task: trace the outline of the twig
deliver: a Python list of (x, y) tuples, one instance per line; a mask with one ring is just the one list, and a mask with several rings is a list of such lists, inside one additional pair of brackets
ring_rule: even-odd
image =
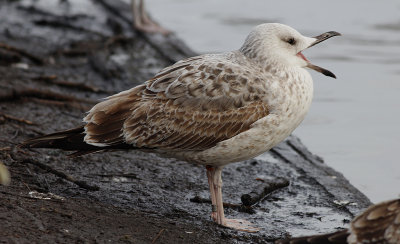
[[(234, 209), (240, 212), (249, 213), (249, 214), (253, 214), (255, 213), (254, 209), (250, 206), (246, 206), (239, 204), (235, 204), (223, 202), (223, 206), (226, 208)], [(211, 200), (199, 197), (200, 196), (196, 196), (190, 199), (191, 202), (200, 203), (211, 203)]]
[(45, 63), (46, 62), (42, 59), (34, 55), (29, 53), (26, 51), (9, 45), (5, 43), (0, 42), (0, 48), (15, 52), (21, 55), (26, 57), (35, 63), (40, 65)]
[(161, 235), (165, 230), (166, 229), (161, 229), (160, 231), (153, 240), (152, 243), (153, 244), (154, 244)]
[(32, 200), (34, 198), (31, 198), (31, 197), (19, 194), (15, 194), (10, 192), (4, 191), (0, 191), (1, 194), (9, 195), (12, 196), (20, 198), (20, 197)]
[[(19, 198), (23, 198), (31, 200), (41, 200), (38, 198), (34, 198), (31, 196), (27, 195), (17, 194), (1, 190), (0, 193), (1, 194), (3, 194), (16, 197)], [(45, 199), (48, 201), (58, 202), (62, 201), (62, 200), (54, 198), (50, 198), (52, 199)], [(31, 192), (30, 189), (29, 192)]]
[(0, 116), (5, 117), (3, 118), (7, 119), (23, 123), (30, 125), (35, 125), (35, 123), (31, 121), (24, 119), (18, 118), (11, 115), (5, 114), (0, 112)]
[(264, 183), (260, 185), (255, 189), (248, 194), (245, 194), (241, 196), (241, 200), (244, 206), (251, 206), (261, 200), (267, 195), (278, 189), (285, 187), (289, 185), (289, 181), (285, 179), (281, 178), (277, 178), (277, 179), (267, 181), (263, 180), (265, 182)]
[(28, 190), (30, 193), (32, 191), (28, 185), (23, 181), (21, 181), (25, 186)]
[(82, 188), (86, 189), (90, 191), (96, 191), (100, 189), (99, 187), (94, 185), (90, 185), (84, 181), (80, 181), (75, 179), (71, 176), (66, 174), (63, 172), (57, 170), (45, 164), (29, 159), (25, 159), (21, 162), (35, 165), (43, 169), (48, 171), (48, 172), (52, 173), (57, 176), (73, 183), (77, 185)]

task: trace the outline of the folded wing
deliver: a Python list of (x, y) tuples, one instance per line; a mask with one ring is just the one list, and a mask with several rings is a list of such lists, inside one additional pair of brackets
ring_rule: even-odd
[(230, 138), (249, 129), (254, 122), (268, 115), (268, 108), (262, 98), (266, 93), (260, 78), (251, 76), (250, 69), (239, 64), (222, 62), (223, 57), (217, 56), (200, 56), (181, 61), (163, 70), (144, 84), (110, 97), (93, 107), (85, 118), (85, 142), (92, 145), (105, 148), (122, 143), (129, 144), (136, 148), (167, 150), (202, 150), (213, 147), (219, 142)]

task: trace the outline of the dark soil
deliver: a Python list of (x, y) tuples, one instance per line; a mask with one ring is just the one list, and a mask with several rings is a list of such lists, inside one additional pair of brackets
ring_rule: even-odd
[[(17, 147), (18, 143), (37, 136), (79, 126), (86, 111), (101, 98), (132, 87), (146, 80), (162, 68), (182, 58), (195, 54), (173, 35), (168, 36), (143, 34), (132, 30), (131, 14), (127, 5), (116, 0), (48, 1), (11, 1), (0, 1), (0, 160), (9, 168), (12, 178), (11, 186), (0, 186), (0, 242), (9, 243), (267, 243), (290, 234), (296, 235), (330, 231), (343, 227), (358, 212), (370, 204), (369, 200), (337, 172), (325, 165), (320, 158), (310, 153), (296, 137), (292, 137), (259, 158), (227, 166), (223, 173), (224, 185), (223, 189), (224, 199), (228, 204), (226, 214), (231, 217), (248, 219), (262, 229), (258, 234), (243, 233), (219, 227), (209, 220), (210, 209), (208, 187), (204, 168), (172, 159), (163, 159), (151, 154), (134, 151), (99, 153), (70, 159), (64, 151), (43, 149), (22, 150)], [(242, 206), (241, 197), (246, 194), (257, 200), (251, 207)], [(291, 183), (282, 188), (270, 182), (282, 182), (282, 178)], [(267, 188), (273, 185), (277, 189), (271, 193)]]
[(202, 242), (207, 243), (221, 243), (230, 236), (215, 230), (215, 226), (211, 223), (200, 226), (196, 225), (188, 225), (172, 219), (166, 219), (149, 212), (144, 212), (129, 208), (121, 208), (88, 199), (76, 197), (65, 200), (44, 200), (27, 197), (29, 192), (23, 187), (16, 193), (14, 189), (0, 192), (2, 198), (0, 208), (0, 217), (2, 221), (0, 242), (5, 243), (32, 243), (31, 241), (38, 243), (150, 243), (154, 242), (161, 243), (195, 243), (207, 236), (208, 239)]

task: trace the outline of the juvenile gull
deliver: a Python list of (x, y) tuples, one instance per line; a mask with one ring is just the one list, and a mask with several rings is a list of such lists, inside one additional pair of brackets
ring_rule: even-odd
[(71, 155), (76, 156), (109, 149), (132, 149), (156, 153), (165, 157), (171, 157), (206, 166), (213, 210), (211, 214), (212, 219), (220, 225), (246, 231), (258, 231), (248, 221), (225, 219), (223, 207), (221, 171), (225, 165), (252, 158), (268, 150), (286, 138), (303, 120), (310, 106), (313, 93), (313, 81), (306, 67), (335, 78), (334, 73), (310, 63), (300, 52), (339, 33), (331, 31), (312, 38), (303, 36), (291, 27), (276, 23), (267, 23), (255, 27), (248, 36), (240, 50), (219, 54), (209, 54), (188, 58), (163, 69), (151, 79), (140, 85), (107, 98), (93, 107), (84, 119), (85, 125), (74, 129), (44, 136), (24, 142), (21, 146), (33, 148), (45, 147), (77, 151)]
[(362, 213), (353, 219), (348, 230), (345, 230), (327, 234), (302, 237), (293, 238), (277, 241), (276, 244), (330, 244), (328, 243), (337, 244), (359, 244), (363, 243), (378, 244), (400, 244), (400, 199), (394, 199), (377, 204), (370, 207)]

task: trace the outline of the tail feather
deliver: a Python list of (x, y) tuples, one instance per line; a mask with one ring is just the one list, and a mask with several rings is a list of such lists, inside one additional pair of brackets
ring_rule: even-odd
[(93, 150), (99, 148), (84, 142), (84, 126), (77, 128), (55, 133), (50, 134), (39, 137), (22, 142), (20, 145), (21, 148), (53, 148), (62, 149), (67, 151), (80, 150)]
[(84, 141), (85, 131), (83, 126), (77, 128), (55, 133), (50, 134), (39, 137), (22, 142), (19, 146), (22, 148), (53, 148), (60, 149), (68, 151), (77, 151), (69, 155), (74, 157), (83, 155), (99, 151), (111, 149), (125, 149), (134, 148), (130, 145), (123, 143), (102, 147), (88, 144)]
[(349, 231), (347, 230), (343, 230), (337, 232), (326, 234), (310, 236), (291, 238), (283, 240), (279, 240), (274, 243), (276, 244), (347, 244), (347, 238), (349, 235)]

